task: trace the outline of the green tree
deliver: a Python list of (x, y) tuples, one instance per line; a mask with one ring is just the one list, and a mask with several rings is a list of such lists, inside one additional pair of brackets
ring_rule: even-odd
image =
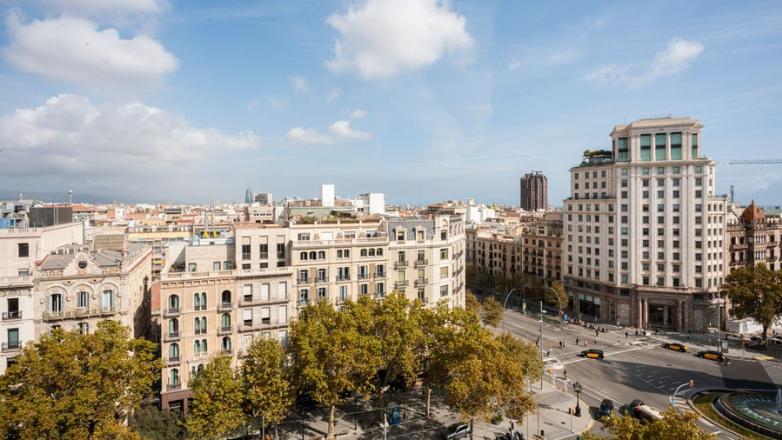
[(243, 387), (245, 410), (256, 419), (260, 418), (261, 426), (276, 425), (283, 421), (293, 402), (293, 395), (285, 364), (286, 356), (284, 349), (277, 340), (265, 339), (256, 339), (250, 347), (241, 367), (241, 375)]
[[(662, 419), (651, 423), (643, 424), (629, 416), (619, 416), (603, 419), (603, 430), (608, 430), (608, 439), (613, 440), (667, 440), (673, 438), (680, 440), (712, 440), (717, 438), (713, 434), (702, 431), (697, 422), (698, 416), (691, 412), (678, 412), (670, 408), (662, 411)], [(581, 436), (585, 440), (598, 440), (606, 437), (590, 433), (586, 433)]]
[(482, 305), (482, 321), (486, 324), (496, 327), (500, 325), (502, 321), (504, 313), (503, 306), (494, 297), (490, 297), (485, 299)]
[(728, 274), (721, 289), (723, 295), (730, 300), (732, 313), (738, 318), (751, 317), (762, 325), (762, 339), (764, 343), (767, 338), (767, 331), (774, 320), (782, 311), (782, 274), (770, 270), (762, 263), (757, 265), (739, 268)]
[[(329, 303), (319, 303), (309, 306), (301, 311), (297, 320), (291, 324), (290, 349), (294, 373), (300, 392), (309, 392), (315, 401), (329, 409), (327, 438), (334, 439), (334, 410), (345, 392), (366, 393), (373, 391), (372, 381), (381, 363), (379, 353), (381, 348), (378, 340), (371, 335), (364, 334), (359, 331), (356, 321), (356, 313), (340, 313)], [(355, 306), (349, 302), (345, 305), (346, 311)]]
[(189, 385), (193, 393), (193, 398), (186, 424), (189, 435), (193, 438), (200, 439), (219, 439), (234, 431), (245, 424), (245, 418), (242, 410), (243, 392), (241, 380), (231, 366), (231, 356), (219, 356), (212, 359), (201, 372), (191, 379)]
[(563, 307), (567, 305), (568, 300), (568, 296), (565, 288), (563, 284), (559, 281), (554, 281), (549, 289), (546, 290), (546, 302), (554, 306), (558, 306), (559, 314), (561, 317)]
[(130, 339), (130, 330), (115, 321), (106, 320), (99, 323), (94, 334), (82, 334), (55, 329), (24, 349), (15, 363), (0, 378), (0, 437), (83, 439), (124, 438), (138, 438), (126, 425), (129, 415), (140, 406), (142, 399), (152, 395), (151, 386), (159, 375), (161, 364), (155, 358), (155, 344), (142, 339)]
[(132, 430), (139, 434), (141, 438), (151, 440), (178, 440), (186, 437), (186, 431), (184, 427), (184, 423), (180, 415), (173, 411), (161, 411), (156, 407), (148, 406), (140, 409), (132, 414), (129, 420), (129, 425)]

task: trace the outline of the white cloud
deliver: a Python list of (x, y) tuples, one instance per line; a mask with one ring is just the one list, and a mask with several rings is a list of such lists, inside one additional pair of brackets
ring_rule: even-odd
[(353, 119), (361, 119), (365, 118), (368, 114), (367, 110), (361, 109), (354, 109), (350, 114), (350, 118)]
[(38, 20), (25, 24), (20, 22), (16, 16), (11, 16), (7, 23), (11, 43), (3, 52), (6, 59), (18, 69), (52, 79), (70, 81), (92, 86), (115, 87), (149, 83), (175, 71), (179, 61), (157, 41), (143, 33), (124, 39), (115, 28), (100, 29), (95, 23), (85, 19), (64, 17), (48, 20)]
[(470, 56), (475, 43), (466, 29), (466, 20), (464, 16), (451, 11), (448, 2), (437, 0), (368, 0), (359, 7), (350, 6), (345, 13), (331, 15), (326, 22), (339, 32), (340, 38), (335, 42), (334, 59), (325, 62), (328, 68), (336, 72), (355, 71), (364, 79), (388, 78), (400, 72), (418, 69), (433, 64), (445, 54), (458, 54)]
[(333, 135), (342, 138), (354, 140), (368, 140), (372, 138), (370, 133), (353, 129), (350, 125), (350, 122), (346, 120), (341, 120), (333, 122), (329, 128), (329, 132)]
[(637, 88), (663, 77), (673, 75), (687, 69), (695, 59), (702, 53), (704, 48), (699, 42), (680, 39), (673, 39), (663, 51), (657, 53), (649, 66), (640, 74), (632, 73), (633, 65), (608, 65), (602, 66), (588, 73), (585, 78), (591, 81), (611, 83), (620, 82), (631, 88)]
[(287, 137), (292, 140), (298, 142), (312, 144), (333, 144), (334, 140), (327, 135), (319, 133), (318, 131), (301, 127), (295, 127), (288, 130)]
[(290, 79), (293, 84), (294, 91), (307, 93), (311, 90), (309, 85), (305, 78), (298, 76), (291, 76)]
[(76, 176), (87, 179), (96, 176), (129, 176), (136, 178), (149, 177), (151, 172), (168, 167), (182, 167), (200, 160), (210, 153), (218, 151), (247, 149), (259, 146), (259, 139), (251, 132), (241, 132), (232, 135), (223, 133), (216, 129), (195, 127), (183, 118), (160, 109), (138, 103), (96, 105), (84, 96), (62, 94), (50, 98), (38, 107), (17, 109), (14, 113), (0, 117), (0, 145), (5, 146), (2, 154), (5, 172), (28, 177), (55, 174)]

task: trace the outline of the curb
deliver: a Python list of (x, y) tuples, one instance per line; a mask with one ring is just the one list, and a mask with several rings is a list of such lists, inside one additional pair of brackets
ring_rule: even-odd
[(693, 402), (692, 397), (708, 392), (719, 391), (724, 391), (726, 390), (714, 389), (695, 389), (689, 393), (689, 397), (685, 398), (688, 405), (699, 417), (712, 423), (717, 427), (724, 431), (741, 439), (743, 435), (741, 435), (706, 416), (701, 412)]

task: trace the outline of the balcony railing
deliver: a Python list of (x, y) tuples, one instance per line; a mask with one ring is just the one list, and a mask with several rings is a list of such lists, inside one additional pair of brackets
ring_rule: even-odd
[(63, 311), (46, 311), (44, 312), (43, 313), (43, 319), (46, 321), (56, 320), (60, 320), (65, 318), (65, 315)]
[(113, 314), (117, 311), (116, 310), (114, 306), (107, 306), (105, 307), (101, 307), (100, 311), (101, 315), (108, 315)]
[(261, 324), (256, 322), (251, 322), (253, 323), (244, 323), (240, 324), (238, 328), (239, 332), (245, 332), (256, 331), (261, 329)]
[(297, 302), (298, 307), (305, 307), (309, 305), (309, 300), (307, 299), (299, 299)]
[(416, 268), (423, 267), (429, 264), (427, 259), (417, 259), (416, 261), (415, 259), (414, 266)]
[(378, 272), (375, 274), (375, 278), (385, 278), (386, 275), (385, 272)]
[(11, 343), (7, 342), (3, 342), (1, 346), (0, 345), (0, 350), (3, 352), (15, 351), (21, 349), (23, 345), (21, 341)]
[(165, 334), (164, 335), (164, 341), (169, 342), (167, 341), (172, 341), (179, 340), (180, 336), (180, 334), (177, 330), (176, 332), (169, 332)]
[(407, 261), (398, 261), (394, 262), (394, 268), (397, 269), (406, 268), (409, 266), (409, 262)]
[(232, 354), (232, 352), (233, 352), (231, 347), (222, 347), (221, 349), (221, 353), (224, 354)]
[(180, 363), (180, 357), (178, 356), (173, 356), (175, 357), (170, 357), (166, 358), (165, 363), (166, 366), (170, 366), (177, 365)]
[(230, 301), (220, 301), (222, 302), (218, 303), (218, 310), (223, 311), (232, 309), (232, 302)]
[(304, 284), (309, 283), (309, 277), (299, 277), (298, 276), (297, 281), (299, 284)]
[(232, 327), (230, 326), (220, 326), (222, 327), (218, 327), (217, 333), (219, 334), (217, 335), (223, 335), (232, 333)]
[(341, 276), (337, 276), (336, 279), (337, 282), (344, 281), (348, 281), (350, 280), (350, 276), (348, 275), (343, 275)]
[(316, 283), (327, 283), (328, 281), (328, 277), (326, 276), (322, 276), (324, 277), (317, 277), (316, 279)]
[(405, 288), (409, 285), (409, 281), (405, 280), (403, 281), (396, 281), (394, 284), (395, 288), (397, 289), (401, 289)]
[(21, 310), (16, 310), (18, 311), (4, 312), (2, 314), (2, 320), (15, 320), (22, 319), (23, 315)]
[(426, 286), (428, 283), (428, 279), (424, 278), (417, 278), (414, 283), (415, 287), (419, 287)]
[(182, 386), (181, 383), (169, 383), (166, 388), (168, 392), (169, 391), (175, 391), (180, 390)]
[(361, 280), (369, 279), (370, 277), (369, 273), (358, 273), (358, 279)]
[(180, 314), (180, 308), (178, 307), (169, 307), (165, 309), (164, 310), (164, 316), (175, 316)]

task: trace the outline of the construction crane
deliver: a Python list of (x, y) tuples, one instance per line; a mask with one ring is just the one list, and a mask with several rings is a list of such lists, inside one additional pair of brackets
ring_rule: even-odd
[(763, 165), (768, 164), (782, 164), (782, 159), (749, 159), (745, 160), (735, 160), (729, 161), (729, 165), (750, 165), (759, 164)]

